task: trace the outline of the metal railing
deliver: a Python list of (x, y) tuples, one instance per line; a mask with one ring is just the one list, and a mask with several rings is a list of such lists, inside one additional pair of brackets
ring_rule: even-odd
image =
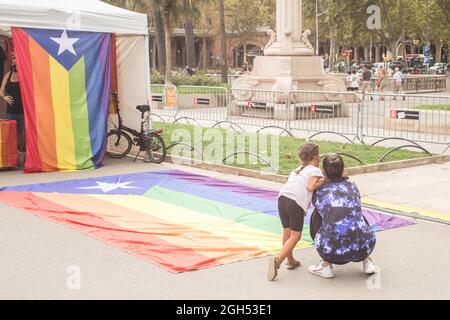
[(361, 138), (370, 137), (383, 139), (384, 138), (394, 138), (408, 140), (418, 142), (423, 142), (441, 144), (446, 144), (450, 143), (450, 111), (446, 111), (450, 106), (450, 96), (415, 95), (409, 94), (400, 95), (388, 94), (380, 94), (367, 94), (362, 97), (361, 124)]
[[(175, 87), (175, 86), (156, 85), (152, 87), (152, 116), (157, 119), (164, 119), (171, 118), (174, 122), (189, 123), (199, 120), (212, 121), (219, 121), (227, 118), (227, 111), (230, 95), (227, 88), (223, 87), (184, 86)], [(176, 101), (175, 105), (167, 103), (168, 99), (168, 93), (167, 89), (175, 90), (175, 97), (173, 97)]]
[(229, 104), (229, 98), (230, 98), (228, 89), (224, 87), (209, 87), (187, 86), (178, 86), (178, 111), (177, 116), (178, 118), (182, 117), (200, 120), (213, 121), (218, 121), (227, 117), (227, 108)]
[(289, 93), (290, 103), (289, 108), (291, 116), (289, 124), (289, 130), (299, 130), (308, 132), (310, 138), (322, 134), (332, 134), (339, 135), (348, 140), (353, 141), (359, 138), (360, 122), (359, 114), (361, 110), (360, 101), (357, 94), (353, 92), (292, 91)]
[(255, 126), (260, 127), (262, 131), (267, 128), (279, 128), (283, 130), (288, 130), (289, 115), (287, 106), (289, 105), (289, 96), (288, 92), (263, 90), (241, 89), (231, 89), (232, 98), (228, 110), (228, 121), (236, 124), (248, 126)]
[[(319, 135), (337, 135), (350, 142), (373, 143), (374, 139), (383, 140), (405, 140), (416, 146), (422, 142), (450, 146), (450, 96), (429, 95), (377, 93), (334, 92), (298, 90), (294, 91), (284, 91), (241, 89), (232, 89), (230, 93), (226, 88), (184, 86), (177, 89), (177, 104), (175, 108), (164, 106), (165, 97), (160, 98), (159, 107), (152, 106), (153, 119), (181, 123), (218, 127), (225, 123), (242, 131), (251, 130), (259, 132), (279, 132), (311, 139)], [(163, 96), (167, 86), (160, 89)]]
[(151, 100), (150, 104), (153, 116), (158, 118), (164, 121), (172, 118), (176, 118), (178, 110), (177, 107), (177, 87), (173, 85), (151, 85)]

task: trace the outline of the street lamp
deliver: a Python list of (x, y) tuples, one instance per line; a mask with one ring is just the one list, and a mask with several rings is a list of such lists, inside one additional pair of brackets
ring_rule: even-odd
[(316, 56), (319, 56), (319, 23), (318, 18), (323, 15), (328, 13), (328, 10), (325, 11), (319, 14), (319, 0), (316, 0)]

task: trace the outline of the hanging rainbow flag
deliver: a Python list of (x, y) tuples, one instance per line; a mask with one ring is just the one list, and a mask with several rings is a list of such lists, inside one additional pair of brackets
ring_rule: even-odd
[(99, 167), (105, 155), (110, 83), (110, 68), (111, 34), (57, 30), (13, 28), (13, 38), (23, 98), (26, 128), (26, 155), (25, 172), (32, 172), (91, 169)]
[[(277, 202), (278, 192), (257, 188), (181, 171), (170, 170), (157, 172), (144, 172), (113, 176), (30, 185), (0, 188), (0, 202), (45, 218), (61, 223), (119, 249), (149, 261), (171, 272), (185, 272), (275, 254), (282, 249), (282, 227), (278, 214)], [(372, 210), (364, 210), (363, 213), (374, 230), (379, 231), (411, 225), (411, 221)], [(305, 222), (302, 239), (296, 248), (312, 247), (312, 242), (309, 233), (310, 212)]]

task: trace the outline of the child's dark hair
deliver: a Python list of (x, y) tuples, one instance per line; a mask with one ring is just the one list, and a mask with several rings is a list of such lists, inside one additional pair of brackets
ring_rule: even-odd
[(302, 163), (301, 171), (302, 170), (315, 158), (315, 157), (319, 155), (319, 147), (317, 144), (311, 143), (307, 143), (302, 145), (299, 149), (299, 157)]
[(340, 155), (332, 153), (326, 156), (323, 161), (323, 165), (324, 171), (328, 180), (331, 181), (343, 181), (348, 180), (348, 177), (343, 176), (345, 166), (343, 158)]

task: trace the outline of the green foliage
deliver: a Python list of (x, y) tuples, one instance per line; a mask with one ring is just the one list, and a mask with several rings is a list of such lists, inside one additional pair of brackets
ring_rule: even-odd
[(182, 74), (178, 74), (173, 77), (173, 84), (176, 86), (184, 85), (195, 86), (222, 86), (222, 85), (221, 81), (204, 75), (202, 74), (197, 74), (189, 77), (181, 75)]
[(424, 105), (416, 107), (417, 109), (426, 110), (435, 110), (446, 111), (450, 111), (450, 105)]
[(164, 84), (164, 76), (160, 74), (160, 73), (156, 71), (152, 71), (151, 74), (151, 84)]
[[(220, 87), (224, 86), (221, 81), (201, 73), (188, 77), (181, 74), (177, 74), (173, 76), (173, 84), (176, 86), (186, 85), (187, 86), (201, 86)], [(164, 84), (164, 76), (160, 74), (160, 73), (156, 71), (152, 71), (151, 76), (151, 84)]]

